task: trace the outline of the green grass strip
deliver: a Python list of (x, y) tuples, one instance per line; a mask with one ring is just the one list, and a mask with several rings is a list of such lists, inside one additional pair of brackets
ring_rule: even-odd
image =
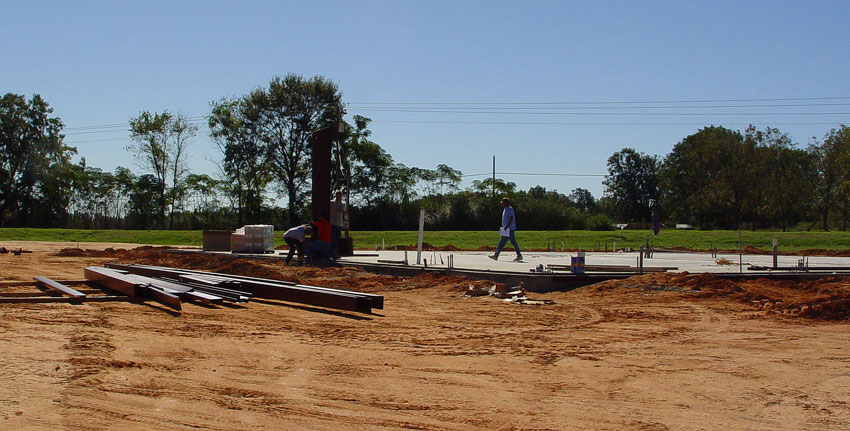
[[(717, 230), (713, 231), (663, 230), (656, 236), (647, 231), (522, 231), (516, 232), (517, 241), (522, 249), (561, 249), (562, 243), (565, 249), (574, 250), (580, 247), (585, 250), (605, 249), (629, 247), (637, 250), (648, 238), (652, 246), (659, 248), (676, 248), (696, 250), (708, 250), (712, 248), (723, 250), (738, 250), (738, 231)], [(133, 243), (155, 245), (202, 246), (202, 231), (128, 230), (37, 229), (33, 228), (0, 228), (0, 246), (5, 241), (37, 241)], [(850, 232), (809, 232), (741, 231), (741, 244), (769, 252), (773, 238), (778, 239), (780, 251), (795, 252), (811, 249), (836, 250), (850, 250)], [(495, 247), (499, 241), (498, 231), (425, 231), (423, 241), (435, 247), (454, 246), (460, 249), (469, 250), (479, 249), (483, 246)], [(354, 248), (365, 249), (399, 246), (415, 246), (417, 239), (417, 231), (353, 231)], [(281, 231), (275, 231), (275, 245), (283, 244)]]

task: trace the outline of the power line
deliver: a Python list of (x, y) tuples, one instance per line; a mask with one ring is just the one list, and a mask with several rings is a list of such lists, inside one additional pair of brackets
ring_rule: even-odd
[[(436, 107), (429, 108), (429, 109), (458, 110), (468, 110), (485, 108), (491, 110), (505, 110), (510, 109), (531, 110), (554, 109), (569, 110), (584, 109), (601, 110), (624, 109), (630, 110), (641, 109), (659, 110), (666, 109), (703, 109), (726, 108), (737, 108), (746, 109), (750, 108), (785, 107), (819, 107), (850, 106), (850, 103), (816, 103), (812, 104), (769, 104), (747, 105), (679, 105), (657, 106), (563, 106), (560, 107), (551, 105), (523, 106), (511, 105), (505, 107), (493, 106), (484, 106), (470, 103), (468, 107), (455, 105), (443, 105), (448, 107), (444, 108)], [(377, 105), (351, 106), (355, 109), (362, 110), (406, 111), (417, 112), (419, 111), (412, 108), (407, 108), (391, 105)]]
[(123, 138), (101, 139), (81, 141), (63, 142), (66, 144), (71, 145), (85, 143), (107, 142), (114, 141), (126, 141), (130, 139), (129, 137), (127, 138)]
[(743, 99), (706, 99), (684, 100), (670, 100), (654, 101), (650, 100), (638, 101), (585, 101), (563, 102), (518, 102), (514, 101), (508, 102), (369, 102), (351, 103), (348, 105), (461, 105), (549, 105), (612, 104), (659, 104), (682, 103), (730, 103), (755, 102), (801, 101), (824, 100), (850, 100), (850, 96), (838, 96), (834, 97), (811, 97), (789, 98), (765, 98)]
[[(573, 110), (584, 109), (590, 111), (621, 109), (625, 110), (702, 109), (720, 108), (729, 109), (825, 107), (850, 106), (850, 96), (829, 97), (722, 99), (631, 100), (609, 101), (538, 102), (524, 101), (492, 102), (354, 102), (345, 105), (353, 111), (415, 113), (461, 114), (540, 115), (582, 115), (597, 116), (601, 115), (624, 116), (778, 116), (850, 115), (846, 112), (730, 112), (726, 113), (684, 112), (577, 112)], [(667, 123), (569, 122), (519, 122), (433, 121), (372, 120), (376, 122), (419, 123), (428, 124), (526, 124), (599, 125), (606, 126), (619, 125), (690, 126), (694, 124)], [(69, 127), (63, 128), (67, 135), (74, 135), (117, 132), (130, 132), (128, 123), (115, 123), (111, 124)], [(185, 116), (190, 124), (206, 126), (207, 115)], [(833, 122), (782, 122), (771, 125), (833, 125)], [(738, 105), (717, 105), (720, 103), (738, 103)], [(615, 106), (617, 105), (655, 105), (653, 106)], [(658, 105), (685, 104), (687, 105), (659, 106)], [(548, 110), (548, 112), (522, 112)], [(700, 106), (694, 104), (712, 104)]]
[[(509, 121), (447, 121), (409, 120), (373, 120), (373, 122), (380, 123), (402, 123), (425, 124), (471, 124), (494, 125), (578, 125), (601, 126), (691, 126), (696, 127), (705, 126), (707, 123), (657, 123), (635, 122), (525, 122), (517, 121), (513, 122)], [(760, 126), (801, 125), (830, 125), (834, 126), (836, 122), (773, 122), (769, 123), (723, 123), (728, 126), (749, 126), (747, 125)]]
[(850, 112), (752, 112), (748, 113), (740, 112), (711, 112), (707, 113), (693, 112), (671, 112), (667, 113), (651, 112), (571, 112), (558, 111), (538, 112), (510, 111), (489, 110), (483, 111), (478, 111), (446, 109), (419, 109), (397, 108), (369, 108), (360, 111), (392, 112), (409, 113), (438, 113), (461, 114), (488, 114), (511, 115), (571, 115), (575, 116), (579, 115), (594, 116), (780, 116), (799, 115), (803, 116), (808, 115), (850, 115)]
[[(526, 176), (553, 176), (576, 177), (603, 177), (607, 175), (601, 174), (588, 174), (566, 173), (540, 173), (518, 172), (495, 172), (496, 175), (503, 175)], [(468, 177), (489, 176), (493, 175), (492, 171), (487, 173), (482, 173), (461, 175), (462, 178)]]

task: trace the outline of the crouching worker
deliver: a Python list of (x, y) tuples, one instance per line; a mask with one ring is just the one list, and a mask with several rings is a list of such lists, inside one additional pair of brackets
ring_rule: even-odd
[(331, 239), (331, 225), (328, 220), (326, 214), (322, 213), (312, 224), (314, 236), (307, 246), (306, 263), (318, 266), (326, 266), (331, 264), (329, 257), (329, 251)]
[(283, 238), (285, 242), (289, 247), (289, 251), (284, 264), (289, 265), (297, 249), (299, 262), (304, 258), (304, 249), (307, 237), (312, 236), (312, 227), (309, 225), (299, 225), (288, 230), (284, 233)]

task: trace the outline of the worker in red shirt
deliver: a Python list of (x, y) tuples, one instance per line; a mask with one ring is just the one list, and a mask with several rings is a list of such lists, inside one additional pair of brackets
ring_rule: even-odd
[(329, 250), (331, 239), (331, 225), (327, 218), (327, 214), (323, 213), (316, 219), (312, 222), (314, 237), (311, 242), (307, 245), (306, 264), (322, 264), (329, 260)]

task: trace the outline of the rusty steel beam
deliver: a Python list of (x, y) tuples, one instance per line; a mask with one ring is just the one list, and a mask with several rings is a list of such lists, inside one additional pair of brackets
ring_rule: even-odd
[[(36, 284), (34, 281), (0, 281), (0, 287), (13, 287), (28, 286), (32, 286)], [(80, 285), (85, 284), (88, 280), (57, 280), (57, 282), (61, 283), (67, 286)]]
[(129, 296), (139, 298), (151, 298), (161, 303), (178, 311), (181, 310), (180, 298), (159, 288), (148, 285), (144, 278), (130, 274), (123, 274), (120, 272), (112, 269), (97, 267), (85, 267), (84, 274), (86, 279)]
[(151, 276), (177, 278), (184, 273), (236, 280), (241, 283), (240, 289), (250, 293), (255, 297), (280, 300), (337, 309), (370, 313), (372, 308), (383, 308), (383, 296), (313, 286), (297, 285), (293, 283), (249, 277), (189, 270), (141, 265), (107, 264), (108, 267)]
[(205, 293), (221, 297), (226, 300), (236, 302), (247, 302), (250, 300), (251, 294), (247, 292), (234, 290), (199, 284), (191, 283), (186, 284), (194, 289), (192, 291)]
[(151, 286), (146, 286), (146, 297), (151, 298), (177, 311), (181, 311), (182, 307), (180, 297), (174, 294), (165, 291), (159, 288)]
[(117, 296), (109, 295), (107, 296), (89, 296), (77, 298), (58, 296), (41, 296), (19, 297), (0, 297), (0, 304), (5, 303), (74, 303), (76, 304), (88, 302), (125, 302), (132, 301), (133, 298), (126, 296)]
[(39, 291), (17, 292), (0, 292), (0, 297), (33, 297), (37, 296), (52, 297), (61, 297), (61, 293), (52, 290), (48, 291), (44, 291), (38, 290)]
[[(241, 284), (240, 289), (251, 293), (257, 297), (272, 299), (277, 299), (342, 309), (353, 311), (371, 312), (371, 307), (383, 309), (383, 296), (365, 293), (297, 284), (292, 282), (218, 273), (155, 266), (137, 265), (107, 264), (108, 267), (129, 271), (168, 277), (178, 277), (182, 274), (187, 273), (224, 280), (237, 281)], [(351, 305), (351, 301), (343, 300), (332, 300), (345, 303), (344, 308), (334, 305), (324, 305), (321, 296), (341, 296), (348, 297), (352, 296), (360, 298)]]
[(43, 276), (35, 276), (34, 279), (38, 284), (46, 288), (52, 289), (61, 293), (69, 296), (73, 298), (83, 298), (87, 295), (69, 287)]
[(157, 266), (141, 265), (131, 265), (106, 263), (107, 267), (119, 269), (135, 273), (146, 274), (159, 274), (156, 276), (163, 276), (173, 278), (179, 277), (180, 274), (192, 274), (215, 279), (235, 280), (244, 283), (250, 281), (279, 284), (290, 286), (294, 286), (332, 293), (354, 294), (362, 296), (368, 297), (373, 308), (383, 309), (383, 296), (374, 294), (322, 287), (305, 285), (295, 283), (286, 281), (266, 279), (244, 276), (174, 268)]
[[(0, 292), (0, 297), (21, 297), (40, 296), (61, 297), (61, 294), (59, 292), (52, 290), (43, 291), (38, 289), (37, 291), (17, 292)], [(101, 294), (105, 293), (101, 290), (95, 289), (80, 289), (79, 292), (87, 295), (96, 294)]]
[(144, 286), (135, 282), (129, 277), (116, 271), (110, 269), (98, 267), (86, 267), (84, 270), (84, 275), (87, 280), (132, 297), (144, 297)]
[(197, 301), (206, 304), (218, 304), (224, 302), (222, 297), (195, 290), (191, 290), (183, 293), (179, 295), (182, 300)]

